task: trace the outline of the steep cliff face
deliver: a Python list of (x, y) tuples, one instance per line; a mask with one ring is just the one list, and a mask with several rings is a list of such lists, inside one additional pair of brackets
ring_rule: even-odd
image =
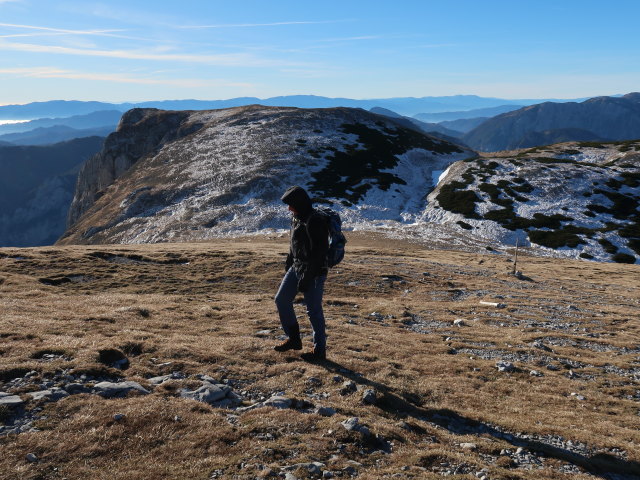
[(75, 194), (69, 210), (67, 221), (68, 226), (73, 225), (84, 212), (103, 194), (104, 190), (141, 158), (158, 150), (166, 143), (196, 131), (201, 125), (184, 121), (189, 118), (189, 112), (167, 112), (154, 109), (132, 109), (123, 115), (115, 132), (108, 136), (102, 150), (87, 161), (83, 166), (78, 177)]
[(395, 121), (360, 109), (302, 109), (278, 107), (249, 106), (229, 109), (191, 112), (170, 112), (155, 110), (134, 110), (125, 114), (116, 132), (108, 137), (103, 150), (86, 164), (79, 176), (77, 192), (69, 216), (69, 228), (60, 243), (134, 243), (198, 239), (287, 227), (288, 215), (279, 197), (292, 184), (304, 185), (319, 201), (335, 205), (352, 227), (390, 221), (407, 223), (423, 210), (426, 195), (435, 185), (434, 178), (452, 162), (475, 155), (471, 151), (399, 124)]
[(67, 214), (73, 196), (78, 171), (82, 163), (101, 148), (104, 138), (98, 137), (88, 137), (46, 146), (12, 146), (0, 147), (0, 247), (11, 246), (21, 247), (47, 245), (54, 243), (65, 230)]
[(621, 97), (598, 97), (579, 103), (572, 102), (564, 103), (546, 102), (499, 115), (486, 121), (463, 136), (462, 140), (473, 148), (483, 151), (495, 151), (534, 146), (536, 141), (548, 142), (594, 140), (606, 139), (611, 140), (627, 140), (640, 138), (640, 93), (631, 93)]

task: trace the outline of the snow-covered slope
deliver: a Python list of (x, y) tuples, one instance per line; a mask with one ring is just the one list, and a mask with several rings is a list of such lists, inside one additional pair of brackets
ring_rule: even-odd
[(486, 240), (488, 246), (519, 244), (536, 248), (544, 254), (630, 263), (640, 263), (640, 141), (612, 143), (568, 143), (497, 155), (489, 154), (482, 158), (454, 164), (428, 198), (428, 205), (418, 223), (427, 225), (429, 221), (441, 224), (456, 225), (459, 231)]
[(371, 228), (412, 224), (424, 212), (427, 195), (433, 188), (439, 174), (453, 162), (475, 156), (473, 152), (401, 125), (390, 119), (359, 109), (305, 109), (251, 106), (220, 110), (184, 112), (168, 112), (152, 109), (135, 109), (124, 115), (116, 132), (107, 139), (104, 149), (87, 163), (81, 172), (70, 216), (70, 227), (60, 243), (140, 243), (177, 240), (184, 241), (288, 228), (288, 211), (279, 199), (288, 186), (296, 184), (306, 187), (318, 201), (333, 205), (342, 214), (347, 228)]

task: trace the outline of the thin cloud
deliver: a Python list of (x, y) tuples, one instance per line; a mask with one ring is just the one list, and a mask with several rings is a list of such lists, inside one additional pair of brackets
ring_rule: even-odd
[(251, 67), (282, 66), (293, 66), (298, 64), (277, 60), (260, 59), (248, 54), (220, 54), (216, 55), (196, 54), (177, 54), (151, 53), (138, 51), (118, 50), (106, 50), (75, 48), (69, 47), (6, 42), (0, 40), (0, 50), (5, 50), (29, 52), (83, 56), (138, 60), (167, 61), (225, 66)]
[(358, 36), (338, 38), (334, 38), (318, 40), (320, 42), (337, 42), (352, 41), (375, 40), (380, 39), (385, 37), (377, 35), (367, 35), (363, 36)]
[(122, 31), (122, 30), (111, 29), (109, 30), (74, 30), (64, 29), (49, 27), (43, 27), (39, 26), (18, 24), (0, 23), (0, 27), (4, 27), (24, 29), (45, 31), (58, 33), (75, 34), (82, 35), (87, 34), (108, 33)]
[(229, 28), (250, 28), (254, 27), (277, 26), (299, 25), (320, 24), (340, 23), (348, 20), (334, 20), (332, 21), (296, 21), (284, 22), (262, 23), (231, 24), (198, 25), (187, 25), (177, 26), (174, 28), (183, 29), (206, 29)]
[(31, 25), (0, 23), (0, 27), (23, 29), (35, 31), (41, 33), (34, 33), (34, 32), (19, 34), (12, 34), (0, 35), (0, 38), (29, 37), (46, 36), (76, 35), (83, 36), (97, 36), (144, 41), (155, 41), (147, 38), (119, 34), (114, 32), (124, 32), (127, 30), (119, 29), (93, 30), (77, 30), (63, 29), (51, 27), (46, 27)]
[(58, 78), (78, 80), (103, 81), (110, 82), (132, 84), (155, 85), (164, 85), (190, 88), (213, 87), (237, 87), (250, 88), (254, 86), (248, 83), (232, 82), (221, 80), (181, 79), (168, 79), (156, 78), (136, 77), (113, 73), (80, 72), (76, 71), (65, 70), (49, 67), (39, 67), (35, 68), (8, 68), (0, 69), (0, 74), (5, 74), (31, 78), (39, 78), (43, 79)]

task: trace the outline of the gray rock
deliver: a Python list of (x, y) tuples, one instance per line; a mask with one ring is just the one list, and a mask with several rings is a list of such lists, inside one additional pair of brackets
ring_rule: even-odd
[(377, 401), (377, 396), (375, 390), (371, 389), (366, 389), (363, 393), (362, 397), (362, 401), (364, 404), (368, 404), (372, 405), (376, 403)]
[(224, 399), (230, 391), (230, 387), (225, 385), (215, 384), (204, 381), (202, 386), (195, 390), (191, 391), (184, 389), (180, 391), (180, 396), (183, 398), (193, 399), (204, 403), (213, 404)]
[(456, 319), (453, 321), (453, 325), (456, 326), (461, 327), (466, 325), (466, 324), (464, 320), (459, 318), (460, 319)]
[(496, 363), (496, 366), (499, 372), (511, 372), (515, 370), (515, 367), (512, 363), (504, 361), (500, 361)]
[(542, 341), (538, 340), (532, 343), (532, 346), (539, 349), (549, 352), (553, 351), (552, 350), (552, 349), (546, 346)]
[(38, 459), (36, 455), (32, 453), (28, 453), (25, 458), (26, 458), (27, 461), (31, 463), (34, 463), (38, 461)]
[(125, 414), (119, 413), (115, 413), (113, 417), (114, 421), (119, 421), (123, 420), (126, 416)]
[(461, 443), (460, 446), (462, 449), (467, 450), (475, 450), (477, 449), (477, 445), (474, 443)]
[(346, 430), (351, 431), (359, 432), (362, 436), (367, 437), (371, 435), (369, 428), (359, 423), (359, 419), (356, 417), (352, 417), (340, 423)]
[(325, 464), (318, 462), (309, 462), (307, 463), (300, 463), (283, 467), (283, 471), (284, 470), (292, 471), (301, 468), (305, 470), (312, 475), (320, 475)]
[(0, 392), (0, 406), (15, 407), (22, 405), (24, 402), (20, 397), (16, 395), (12, 395), (4, 392)]
[(69, 384), (68, 384), (63, 387), (66, 392), (72, 395), (74, 394), (78, 394), (85, 393), (91, 391), (82, 384), (78, 383), (71, 383)]
[(540, 377), (544, 375), (540, 372), (536, 370), (531, 370), (530, 372), (530, 376)]
[(115, 382), (105, 382), (107, 381), (96, 384), (93, 388), (93, 392), (105, 398), (119, 397), (123, 397), (132, 392), (137, 392), (141, 394), (149, 394), (149, 391), (142, 387), (139, 383), (132, 381), (126, 381), (117, 383)]
[(286, 409), (292, 407), (292, 400), (286, 397), (282, 396), (273, 396), (263, 402), (263, 406), (267, 406), (274, 407), (280, 409)]
[(340, 423), (346, 430), (351, 431), (356, 430), (360, 426), (358, 417), (352, 417)]
[(314, 411), (318, 414), (325, 417), (330, 417), (336, 414), (336, 410), (334, 408), (328, 407), (319, 407)]
[(147, 380), (150, 384), (155, 385), (159, 385), (171, 379), (172, 379), (172, 375), (161, 375), (163, 376), (152, 377)]
[(285, 480), (300, 480), (296, 476), (289, 472), (285, 474)]
[(31, 396), (34, 401), (41, 401), (39, 400), (48, 401), (57, 401), (70, 395), (63, 389), (55, 387), (47, 390), (43, 390), (35, 392), (29, 392), (27, 395)]
[(355, 392), (357, 390), (357, 386), (354, 381), (348, 380), (344, 382), (340, 391), (341, 396), (342, 395), (347, 395), (347, 394)]

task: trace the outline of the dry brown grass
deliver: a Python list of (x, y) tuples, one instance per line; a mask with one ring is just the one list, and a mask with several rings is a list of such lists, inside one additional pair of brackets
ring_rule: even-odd
[[(296, 354), (278, 354), (271, 349), (281, 333), (272, 299), (282, 275), (286, 239), (255, 238), (188, 244), (0, 249), (0, 392), (12, 377), (35, 369), (41, 378), (63, 369), (120, 376), (147, 385), (145, 378), (177, 371), (236, 381), (235, 391), (267, 397), (278, 391), (298, 400), (335, 408), (338, 414), (328, 418), (301, 410), (264, 408), (229, 417), (234, 412), (179, 398), (175, 392), (186, 384), (174, 380), (155, 389), (151, 395), (109, 400), (84, 393), (45, 405), (39, 431), (0, 438), (0, 478), (207, 479), (217, 470), (222, 478), (260, 478), (279, 471), (282, 466), (312, 461), (324, 462), (329, 470), (339, 473), (352, 459), (361, 463), (359, 478), (381, 478), (399, 473), (404, 478), (425, 478), (449, 462), (461, 474), (489, 468), (489, 478), (563, 478), (562, 465), (576, 465), (587, 475), (604, 471), (640, 475), (639, 354), (640, 269), (636, 266), (521, 257), (518, 264), (531, 281), (518, 280), (509, 274), (512, 265), (505, 256), (428, 250), (416, 245), (353, 233), (345, 262), (329, 275), (326, 294), (329, 361), (319, 365), (306, 363)], [(519, 446), (500, 432), (531, 435), (520, 441), (526, 450), (538, 452), (544, 469), (526, 470), (499, 451)], [(375, 433), (394, 444), (392, 454), (381, 453), (375, 443), (343, 429), (340, 422), (355, 415)], [(360, 392), (341, 396), (342, 382), (333, 381), (336, 374), (379, 392), (376, 406), (362, 405)], [(132, 365), (123, 372), (98, 363), (100, 349), (118, 349), (126, 353)], [(578, 454), (552, 446), (546, 434), (586, 444), (589, 452)], [(515, 373), (497, 372), (496, 361), (514, 354)], [(310, 333), (303, 305), (297, 304), (304, 334)], [(537, 363), (545, 355), (560, 370), (552, 371)], [(478, 304), (481, 300), (505, 303), (502, 310)], [(540, 338), (553, 352), (546, 352), (531, 345)], [(35, 453), (40, 461), (31, 464), (25, 460), (26, 453)], [(55, 353), (66, 357), (45, 362), (45, 353)], [(475, 442), (477, 450), (460, 449), (463, 442)], [(451, 325), (457, 317), (465, 320), (463, 328)], [(545, 373), (543, 377), (530, 377), (532, 368)], [(115, 412), (127, 415), (120, 423), (113, 420)], [(579, 376), (570, 379), (569, 368)]]

